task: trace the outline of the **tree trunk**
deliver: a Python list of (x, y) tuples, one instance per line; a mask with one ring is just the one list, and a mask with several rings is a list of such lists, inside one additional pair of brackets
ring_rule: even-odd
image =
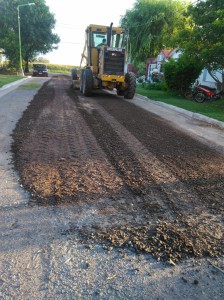
[(29, 63), (27, 59), (25, 62), (25, 73), (29, 73)]

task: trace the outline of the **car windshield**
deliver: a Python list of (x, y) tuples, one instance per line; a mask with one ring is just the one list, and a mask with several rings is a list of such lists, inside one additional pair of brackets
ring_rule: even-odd
[(40, 64), (33, 64), (33, 67), (36, 69), (46, 69), (46, 65)]

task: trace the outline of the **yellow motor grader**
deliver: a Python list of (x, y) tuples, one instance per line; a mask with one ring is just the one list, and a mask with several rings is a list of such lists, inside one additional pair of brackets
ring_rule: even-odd
[[(126, 67), (126, 60), (127, 54), (126, 50), (127, 46), (127, 32), (124, 28), (118, 27), (112, 27), (113, 23), (109, 26), (95, 25), (89, 25), (86, 30), (85, 44), (80, 64), (80, 69), (72, 69), (72, 73), (73, 87), (80, 90), (85, 96), (91, 96), (93, 89), (106, 89), (111, 90), (116, 89), (119, 96), (123, 96), (127, 99), (131, 99), (134, 97), (136, 86), (136, 79), (134, 73), (130, 72), (125, 72)], [(84, 61), (86, 66), (81, 67)]]

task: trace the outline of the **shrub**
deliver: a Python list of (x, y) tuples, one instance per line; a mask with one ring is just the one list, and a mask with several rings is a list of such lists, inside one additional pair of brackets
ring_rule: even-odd
[(161, 82), (153, 82), (155, 83), (144, 82), (142, 85), (143, 88), (147, 90), (167, 90), (167, 87), (165, 82), (163, 81)]
[(171, 60), (171, 61), (164, 64), (164, 78), (168, 89), (176, 91), (180, 93), (182, 93), (188, 89), (195, 81), (199, 76), (203, 67), (201, 63), (193, 60), (183, 54), (178, 60), (178, 61)]
[(137, 77), (139, 77), (144, 76), (146, 72), (146, 68), (145, 63), (142, 62), (137, 65), (137, 69), (136, 73)]

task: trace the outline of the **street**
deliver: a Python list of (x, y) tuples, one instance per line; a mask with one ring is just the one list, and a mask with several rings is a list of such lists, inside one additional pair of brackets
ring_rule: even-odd
[[(177, 125), (170, 119), (147, 110), (141, 100), (126, 101), (112, 93), (97, 91), (91, 97), (85, 98), (79, 91), (71, 89), (71, 79), (67, 76), (56, 76), (51, 79), (35, 79), (42, 87), (36, 90), (23, 90), (18, 88), (0, 98), (1, 111), (0, 116), (0, 185), (1, 189), (0, 226), (0, 298), (5, 299), (196, 299), (223, 299), (223, 260), (223, 214), (224, 172), (223, 129), (215, 128), (207, 129), (208, 137), (203, 135), (208, 125), (200, 121), (185, 119)], [(211, 139), (215, 136), (209, 132), (215, 132), (217, 143), (211, 144)], [(202, 128), (198, 136), (196, 126)], [(183, 129), (189, 123), (189, 130)]]

